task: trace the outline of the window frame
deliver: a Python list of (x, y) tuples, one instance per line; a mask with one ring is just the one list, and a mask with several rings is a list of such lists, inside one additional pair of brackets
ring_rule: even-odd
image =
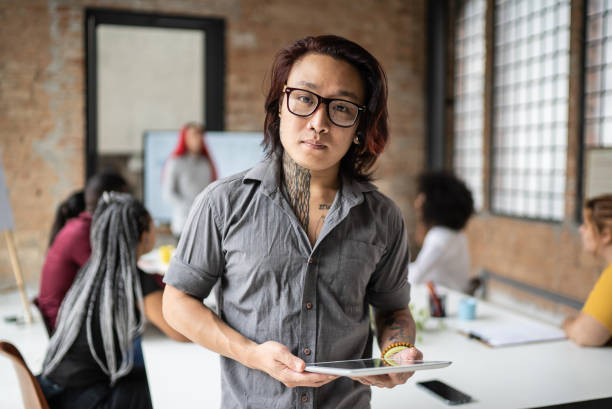
[[(564, 205), (562, 218), (558, 220), (536, 218), (493, 212), (491, 207), (493, 185), (492, 181), (493, 169), (492, 144), (495, 115), (492, 104), (495, 97), (493, 88), (495, 60), (495, 34), (494, 30), (495, 14), (495, 0), (486, 0), (485, 47), (485, 84), (483, 128), (483, 167), (482, 171), (483, 189), (483, 205), (480, 214), (523, 221), (558, 225), (568, 223), (574, 224), (582, 222), (581, 212), (584, 190), (585, 177), (584, 160), (584, 85), (586, 13), (587, 0), (570, 0), (569, 5), (569, 84), (567, 96), (567, 133)], [(451, 156), (453, 152), (454, 121), (451, 121), (445, 140), (450, 147)], [(450, 32), (454, 31), (456, 22), (454, 15), (449, 22)], [(448, 44), (449, 55), (454, 55), (454, 41)], [(459, 4), (459, 0), (453, 0), (449, 4)], [(454, 93), (454, 83), (448, 84)], [(451, 170), (454, 158), (450, 156)], [(454, 58), (449, 59), (454, 65)]]
[(203, 107), (202, 118), (206, 124), (207, 130), (222, 131), (224, 127), (225, 37), (225, 20), (220, 18), (186, 16), (170, 14), (146, 13), (115, 9), (87, 8), (85, 14), (85, 84), (86, 100), (85, 107), (86, 135), (85, 140), (86, 180), (97, 172), (97, 138), (98, 109), (97, 98), (98, 83), (97, 64), (97, 26), (101, 24), (144, 27), (190, 29), (204, 31), (204, 56)]

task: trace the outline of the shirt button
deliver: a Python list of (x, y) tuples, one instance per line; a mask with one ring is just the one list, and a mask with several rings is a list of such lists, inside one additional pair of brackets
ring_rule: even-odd
[(301, 399), (301, 401), (305, 403), (306, 401), (307, 403), (309, 399), (307, 394), (302, 394)]
[(305, 306), (307, 307), (305, 308), (309, 310), (312, 309), (313, 306), (311, 302), (307, 302)]
[(310, 355), (311, 354), (311, 350), (309, 348), (305, 348), (304, 350), (304, 354), (306, 355)]

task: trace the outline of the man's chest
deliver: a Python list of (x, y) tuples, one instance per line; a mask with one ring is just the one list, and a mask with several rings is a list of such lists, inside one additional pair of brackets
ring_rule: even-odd
[(327, 215), (332, 206), (334, 198), (331, 194), (326, 197), (323, 196), (311, 198), (309, 201), (307, 224), (305, 227), (310, 244), (313, 248), (322, 230)]
[[(306, 238), (304, 230), (290, 208), (255, 206), (252, 213), (246, 212), (244, 216), (233, 221), (223, 240), (225, 260), (224, 284), (235, 292), (237, 299), (245, 300), (255, 297), (265, 304), (267, 298), (277, 299), (278, 294), (295, 298), (291, 304), (299, 304), (306, 285), (321, 289), (322, 293), (335, 299), (335, 304), (361, 303), (369, 281), (384, 253), (385, 245), (370, 223), (357, 221), (352, 214), (339, 221), (331, 209), (320, 209), (319, 213), (313, 212), (313, 216), (319, 216), (322, 225), (308, 224), (317, 228), (317, 238), (324, 223), (327, 223), (323, 236), (319, 237), (315, 247), (311, 245)], [(249, 223), (245, 218), (255, 218), (259, 223)]]

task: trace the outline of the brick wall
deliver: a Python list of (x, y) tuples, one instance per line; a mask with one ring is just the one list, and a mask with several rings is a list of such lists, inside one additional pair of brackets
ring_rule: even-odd
[[(565, 212), (564, 220), (558, 224), (523, 220), (516, 218), (495, 216), (488, 212), (490, 205), (485, 194), (485, 210), (472, 219), (467, 229), (474, 273), (483, 268), (525, 283), (584, 301), (604, 267), (592, 256), (583, 252), (578, 228), (579, 222), (576, 217), (576, 208), (579, 204), (577, 183), (583, 175), (578, 162), (581, 141), (580, 134), (582, 123), (580, 108), (582, 96), (581, 91), (583, 31), (583, 0), (571, 0), (570, 65), (568, 120), (568, 137)], [(492, 6), (495, 0), (487, 0), (488, 5), (487, 32), (487, 70), (485, 90), (485, 151), (489, 149), (492, 129), (490, 110), (492, 106), (491, 72), (494, 63), (490, 58), (493, 49)], [(515, 299), (517, 305), (527, 304), (562, 315), (567, 314), (567, 308), (532, 297), (525, 293), (507, 288), (501, 288), (507, 297)], [(485, 157), (485, 187), (490, 183), (487, 176), (490, 168), (490, 158)]]
[(511, 218), (481, 214), (470, 221), (467, 231), (470, 244), (472, 264), (475, 268), (485, 268), (493, 272), (507, 276), (525, 283), (578, 299), (585, 299), (602, 269), (594, 258), (582, 251), (579, 232), (576, 224), (561, 224), (527, 221)]
[[(150, 12), (226, 18), (226, 66), (225, 122), (227, 130), (257, 131), (262, 129), (265, 85), (272, 58), (279, 48), (304, 35), (332, 33), (348, 37), (368, 49), (381, 61), (387, 72), (390, 90), (390, 120), (392, 139), (378, 166), (379, 187), (400, 205), (410, 226), (415, 225), (410, 208), (414, 193), (413, 176), (424, 166), (425, 52), (425, 1), (384, 0), (363, 2), (342, 0), (333, 2), (318, 0), (291, 2), (276, 0), (265, 1), (245, 0), (181, 0), (161, 2), (152, 0), (96, 1), (55, 0), (4, 1), (0, 7), (0, 149), (15, 219), (15, 239), (26, 282), (36, 284), (38, 280), (55, 206), (73, 190), (82, 187), (84, 180), (85, 97), (84, 80), (84, 11), (86, 7), (101, 7)], [(0, 289), (14, 282), (5, 245), (0, 245)]]

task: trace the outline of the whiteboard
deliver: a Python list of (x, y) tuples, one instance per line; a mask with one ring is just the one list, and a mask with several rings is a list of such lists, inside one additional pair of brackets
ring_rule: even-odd
[(586, 166), (585, 177), (586, 181), (585, 198), (589, 199), (600, 195), (612, 193), (612, 169), (612, 149), (608, 148), (588, 148), (586, 154)]
[[(157, 224), (170, 222), (171, 216), (171, 206), (162, 199), (162, 171), (165, 163), (176, 145), (179, 131), (145, 131), (144, 136), (144, 204)], [(205, 135), (205, 141), (216, 167), (218, 178), (223, 178), (240, 172), (252, 167), (264, 158), (265, 153), (261, 144), (264, 134), (260, 132), (221, 132), (207, 131)]]
[(0, 231), (7, 230), (14, 230), (14, 225), (13, 221), (12, 210), (9, 199), (8, 193), (7, 186), (5, 182), (4, 172), (0, 156)]

